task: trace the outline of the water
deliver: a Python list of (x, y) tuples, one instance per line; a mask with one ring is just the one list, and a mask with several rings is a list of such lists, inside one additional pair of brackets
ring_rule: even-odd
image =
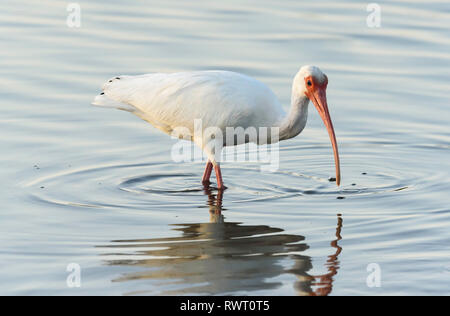
[[(155, 1), (151, 4), (136, 1), (81, 1), (81, 28), (66, 27), (67, 2), (15, 0), (0, 3), (0, 77), (1, 111), (0, 200), (1, 260), (0, 289), (1, 294), (84, 294), (147, 295), (172, 294), (307, 295), (450, 294), (450, 207), (449, 154), (450, 6), (447, 1), (381, 2), (381, 28), (367, 28), (367, 3), (354, 1), (335, 2), (261, 1), (204, 2), (200, 1)], [(169, 152), (175, 141), (128, 113), (91, 107), (90, 103), (104, 81), (114, 75), (209, 69), (228, 69), (251, 75), (271, 86), (284, 105), (289, 105), (291, 80), (301, 65), (316, 64), (329, 76), (328, 100), (340, 147), (343, 181), (339, 188), (327, 179), (335, 173), (329, 138), (316, 111), (311, 107), (307, 127), (297, 138), (281, 143), (280, 168), (275, 174), (261, 173), (257, 164), (231, 163), (223, 165), (224, 180), (229, 189), (222, 194), (199, 185), (203, 163), (172, 163)], [(71, 262), (81, 265), (81, 288), (67, 288), (67, 267)], [(366, 283), (372, 264), (377, 264), (381, 272), (381, 287), (371, 287)]]

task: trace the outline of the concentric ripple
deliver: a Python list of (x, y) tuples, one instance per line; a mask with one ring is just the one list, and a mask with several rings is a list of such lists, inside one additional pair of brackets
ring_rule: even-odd
[[(392, 147), (389, 156), (384, 156), (379, 147), (377, 153), (351, 153), (349, 149), (342, 154), (342, 162), (343, 184), (338, 188), (330, 178), (334, 173), (329, 156), (321, 153), (322, 148), (310, 149), (305, 155), (305, 149), (300, 147), (296, 150), (304, 155), (300, 158), (294, 157), (292, 148), (281, 152), (282, 160), (278, 171), (271, 173), (262, 173), (258, 165), (245, 163), (227, 163), (223, 165), (223, 173), (227, 187), (227, 197), (229, 202), (271, 201), (281, 199), (299, 197), (306, 199), (325, 198), (344, 199), (376, 194), (389, 194), (420, 189), (424, 190), (429, 184), (437, 181), (439, 175), (427, 172), (422, 168), (412, 168), (414, 161), (407, 162), (392, 155)], [(121, 164), (102, 166), (88, 166), (72, 170), (63, 171), (43, 176), (28, 182), (25, 187), (30, 188), (32, 197), (37, 200), (53, 204), (92, 207), (138, 208), (153, 205), (198, 205), (198, 201), (192, 197), (204, 195), (205, 188), (200, 182), (204, 164), (196, 163), (181, 164), (166, 162), (154, 162), (152, 163)], [(412, 149), (398, 147), (396, 151), (407, 151)], [(214, 184), (206, 189), (215, 190)], [(403, 169), (404, 164), (409, 167)]]

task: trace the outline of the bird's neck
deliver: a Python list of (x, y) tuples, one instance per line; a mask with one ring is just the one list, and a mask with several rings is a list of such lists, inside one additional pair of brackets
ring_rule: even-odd
[(292, 138), (298, 135), (304, 128), (306, 124), (307, 120), (309, 99), (303, 94), (298, 93), (295, 89), (293, 89), (291, 99), (291, 106), (289, 111), (281, 120), (279, 126), (279, 139), (283, 140)]

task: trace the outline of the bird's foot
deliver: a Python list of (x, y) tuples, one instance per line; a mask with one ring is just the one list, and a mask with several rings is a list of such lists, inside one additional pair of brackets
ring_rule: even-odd
[(223, 185), (218, 185), (217, 189), (220, 191), (226, 190), (228, 187), (222, 184)]
[[(206, 181), (202, 181), (202, 183), (205, 189), (209, 189), (211, 188), (211, 184), (213, 184), (208, 180), (204, 180)], [(228, 188), (228, 187), (222, 184), (223, 185), (219, 184), (217, 186), (217, 190), (220, 191), (222, 191)]]

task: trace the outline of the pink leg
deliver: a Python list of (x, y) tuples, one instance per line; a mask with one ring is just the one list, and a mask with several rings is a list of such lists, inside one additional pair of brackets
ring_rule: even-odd
[(213, 164), (208, 160), (206, 164), (205, 169), (202, 180), (202, 183), (207, 184), (209, 184), (209, 180), (212, 172), (213, 166)]
[(223, 179), (222, 178), (220, 166), (217, 164), (214, 168), (216, 174), (217, 184), (219, 190), (222, 190), (226, 188), (223, 183)]

